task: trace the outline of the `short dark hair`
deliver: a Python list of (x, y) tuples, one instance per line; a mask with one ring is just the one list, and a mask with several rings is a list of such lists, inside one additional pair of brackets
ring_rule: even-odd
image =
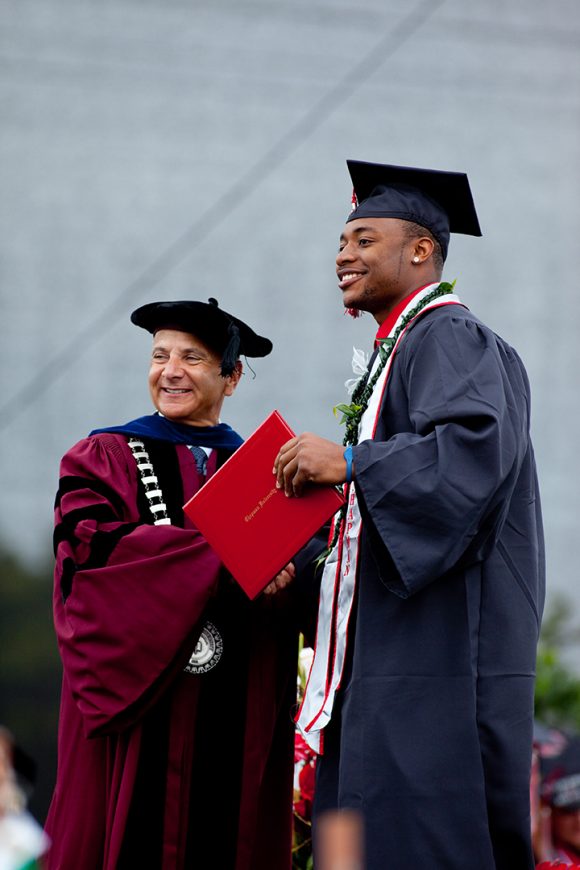
[(439, 275), (443, 272), (444, 261), (440, 244), (429, 229), (419, 224), (409, 221), (403, 221), (404, 235), (405, 241), (411, 241), (416, 238), (427, 237), (434, 243), (434, 249), (432, 255), (434, 265)]

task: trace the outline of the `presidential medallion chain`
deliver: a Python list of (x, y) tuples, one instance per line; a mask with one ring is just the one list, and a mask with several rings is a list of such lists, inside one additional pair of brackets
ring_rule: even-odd
[[(150, 458), (143, 442), (133, 438), (129, 438), (128, 443), (136, 463), (148, 502), (148, 506), (154, 518), (154, 525), (171, 525), (171, 520), (168, 515), (162, 492)], [(216, 626), (211, 621), (206, 621), (188, 663), (184, 668), (184, 672), (197, 675), (205, 673), (215, 667), (221, 658), (223, 651), (223, 640)]]
[(170, 525), (171, 521), (167, 513), (166, 505), (163, 500), (163, 496), (148, 453), (143, 442), (133, 438), (129, 438), (128, 445), (131, 450), (141, 477), (141, 482), (143, 485), (145, 494), (148, 500), (148, 506), (154, 518), (154, 525)]

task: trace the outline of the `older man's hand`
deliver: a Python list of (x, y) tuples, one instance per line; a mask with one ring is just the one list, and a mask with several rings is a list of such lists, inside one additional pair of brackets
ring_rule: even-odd
[(263, 591), (265, 595), (272, 595), (284, 588), (295, 578), (295, 566), (291, 561), (268, 585)]
[(344, 447), (310, 433), (304, 433), (284, 444), (276, 458), (273, 471), (276, 476), (278, 488), (282, 488), (287, 496), (300, 496), (306, 484), (333, 485), (340, 484), (346, 480), (346, 461), (344, 457)]

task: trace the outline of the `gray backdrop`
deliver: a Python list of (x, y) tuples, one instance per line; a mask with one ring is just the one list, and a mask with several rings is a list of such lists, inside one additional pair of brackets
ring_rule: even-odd
[(343, 316), (333, 267), (338, 237), (351, 202), (346, 157), (468, 171), (485, 238), (454, 237), (445, 274), (471, 308), (515, 345), (527, 364), (534, 395), (534, 433), (544, 499), (550, 586), (578, 596), (576, 557), (580, 470), (577, 459), (578, 313), (580, 12), (577, 0), (428, 0), (252, 0), (1, 0), (0, 250), (4, 364), (0, 414), (2, 470), (0, 539), (33, 564), (49, 557), (52, 507), (60, 455), (91, 428), (120, 422), (150, 410), (146, 382), (149, 336), (129, 324), (128, 313), (139, 304), (159, 298), (216, 298), (274, 340), (274, 355), (256, 364), (226, 408), (224, 417), (246, 436), (276, 406), (297, 430), (310, 429), (340, 441), (342, 434), (331, 408), (344, 398), (353, 345), (369, 347), (375, 328), (370, 317), (354, 322)]

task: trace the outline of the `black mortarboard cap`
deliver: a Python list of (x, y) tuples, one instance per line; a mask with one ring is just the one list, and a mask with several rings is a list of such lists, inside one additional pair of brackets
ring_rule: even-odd
[(446, 259), (450, 232), (481, 236), (481, 231), (466, 173), (451, 172), (347, 160), (347, 164), (352, 180), (358, 204), (346, 221), (367, 217), (391, 217), (416, 223), (428, 229), (441, 245), (442, 255)]
[(161, 329), (177, 329), (194, 335), (222, 358), (221, 371), (223, 376), (230, 375), (234, 370), (236, 362), (240, 356), (255, 357), (264, 357), (270, 353), (273, 346), (270, 340), (257, 334), (244, 322), (220, 308), (215, 298), (210, 298), (207, 303), (199, 301), (173, 301), (149, 303), (135, 310), (131, 315), (131, 321), (153, 334)]

